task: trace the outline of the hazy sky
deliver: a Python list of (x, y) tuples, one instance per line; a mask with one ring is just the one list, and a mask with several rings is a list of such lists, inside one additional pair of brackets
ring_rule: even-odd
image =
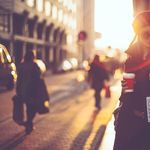
[(96, 45), (100, 47), (103, 46), (107, 45), (111, 45), (113, 47), (123, 48), (127, 48), (130, 42), (131, 42), (134, 35), (133, 32), (134, 34), (132, 27), (133, 15), (133, 11), (132, 0), (95, 0), (95, 30), (101, 33), (102, 33), (102, 38), (98, 41), (96, 41)]

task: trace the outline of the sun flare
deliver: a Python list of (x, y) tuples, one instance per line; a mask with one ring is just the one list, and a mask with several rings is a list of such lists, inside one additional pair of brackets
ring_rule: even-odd
[(132, 40), (134, 36), (134, 33), (132, 28), (133, 14), (133, 5), (131, 0), (95, 0), (95, 30), (96, 32), (100, 32), (102, 35), (103, 36), (99, 39), (95, 41), (96, 48), (97, 47), (103, 47), (109, 45), (110, 45), (113, 47), (121, 48), (122, 49), (126, 49)]

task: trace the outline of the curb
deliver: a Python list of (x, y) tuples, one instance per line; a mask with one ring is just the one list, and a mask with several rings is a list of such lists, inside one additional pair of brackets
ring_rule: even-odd
[(92, 144), (91, 143), (91, 147), (90, 150), (98, 150), (99, 147), (101, 143), (106, 129), (107, 125), (103, 125), (101, 126), (100, 126), (99, 130), (97, 132)]

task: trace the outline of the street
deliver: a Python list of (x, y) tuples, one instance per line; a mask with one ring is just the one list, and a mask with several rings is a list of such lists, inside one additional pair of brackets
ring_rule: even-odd
[(102, 104), (102, 111), (96, 111), (94, 107), (94, 103), (93, 90), (89, 88), (88, 84), (81, 77), (84, 73), (80, 71), (69, 72), (69, 73), (54, 75), (49, 74), (45, 76), (45, 79), (49, 93), (51, 98), (50, 103), (50, 113), (45, 115), (41, 115), (37, 114), (35, 121), (34, 121), (36, 129), (29, 135), (25, 135), (24, 127), (17, 125), (12, 119), (12, 102), (11, 98), (15, 93), (15, 91), (2, 91), (0, 94), (0, 128), (1, 132), (0, 137), (0, 149), (3, 150), (79, 150), (98, 149), (103, 134), (107, 124), (111, 118), (114, 109), (117, 103), (120, 92), (120, 84), (118, 80), (115, 80), (111, 87), (112, 94), (111, 98), (104, 98), (104, 93), (102, 93), (103, 97)]
[[(1, 0), (0, 7), (0, 132), (0, 150), (112, 150), (115, 138), (114, 121), (113, 113), (120, 101), (126, 102), (124, 107), (134, 107), (131, 117), (135, 115), (134, 119), (138, 121), (138, 117), (144, 119), (150, 115), (148, 110), (149, 106), (148, 100), (149, 96), (150, 72), (149, 65), (150, 67), (150, 29), (150, 0), (126, 0), (122, 1), (118, 0), (114, 1), (104, 0), (6, 0)], [(147, 142), (144, 130), (142, 137), (140, 134), (133, 135), (140, 141), (144, 141), (141, 145), (146, 147)], [(124, 127), (125, 118), (132, 120), (133, 130), (135, 121), (131, 119), (124, 112), (122, 122)], [(147, 115), (144, 101), (146, 97)], [(141, 149), (135, 142), (136, 149)], [(125, 92), (132, 92), (129, 96)], [(16, 92), (16, 82), (17, 80), (17, 95)], [(133, 100), (123, 100), (128, 98)], [(142, 131), (147, 128), (141, 128)], [(122, 96), (121, 93), (121, 85), (122, 87)], [(21, 119), (18, 119), (19, 114)]]

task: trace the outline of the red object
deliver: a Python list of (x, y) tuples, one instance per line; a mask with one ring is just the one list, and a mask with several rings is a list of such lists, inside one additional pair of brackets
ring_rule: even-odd
[(135, 74), (133, 73), (124, 73), (123, 75), (123, 79), (124, 79), (126, 83), (126, 87), (125, 92), (133, 92), (134, 90)]
[(78, 40), (85, 41), (87, 38), (87, 33), (84, 31), (80, 31), (78, 35)]
[(106, 98), (110, 98), (111, 96), (110, 87), (106, 85), (105, 86), (105, 96)]

